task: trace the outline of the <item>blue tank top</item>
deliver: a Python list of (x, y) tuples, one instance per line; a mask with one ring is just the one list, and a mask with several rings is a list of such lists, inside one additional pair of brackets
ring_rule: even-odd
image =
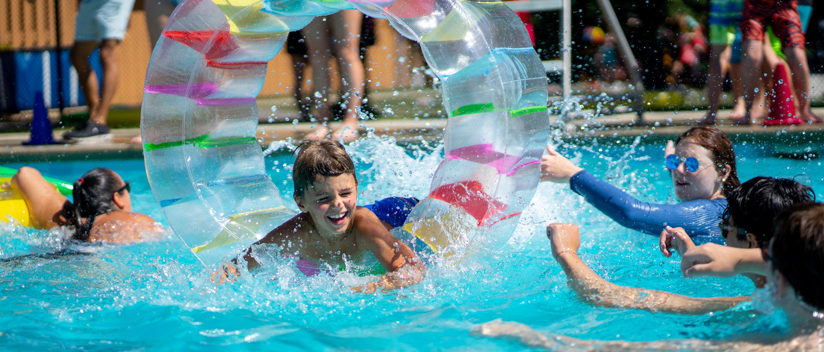
[(570, 186), (572, 190), (582, 196), (591, 204), (606, 215), (623, 226), (632, 229), (658, 237), (665, 226), (683, 227), (697, 245), (709, 242), (725, 244), (719, 225), (722, 220), (723, 214), (727, 207), (727, 202), (725, 198), (719, 198), (711, 200), (696, 200), (673, 204), (657, 204), (639, 201), (621, 190), (597, 178), (585, 170), (577, 173), (570, 178)]

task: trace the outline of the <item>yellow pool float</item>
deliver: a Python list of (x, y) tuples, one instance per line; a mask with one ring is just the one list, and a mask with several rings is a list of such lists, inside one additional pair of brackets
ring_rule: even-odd
[[(15, 187), (4, 187), (0, 189), (0, 222), (15, 221), (24, 226), (30, 227), (32, 223), (27, 205), (22, 196)], [(46, 180), (53, 185), (62, 195), (71, 195), (73, 187), (71, 183), (59, 180), (53, 178), (45, 177)], [(9, 183), (17, 170), (12, 168), (0, 167), (0, 185), (5, 185)]]

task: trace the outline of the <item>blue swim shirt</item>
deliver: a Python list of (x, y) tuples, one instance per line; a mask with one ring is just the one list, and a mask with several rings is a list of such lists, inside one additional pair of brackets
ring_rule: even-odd
[(371, 204), (363, 206), (373, 212), (379, 219), (389, 224), (393, 227), (399, 227), (404, 224), (412, 209), (420, 201), (416, 198), (392, 197), (388, 197)]
[(727, 201), (724, 197), (711, 200), (694, 200), (671, 205), (667, 204), (656, 204), (639, 201), (621, 190), (597, 178), (587, 171), (583, 170), (570, 177), (570, 186), (572, 190), (613, 220), (625, 227), (658, 237), (665, 226), (678, 227), (683, 227), (696, 244), (711, 242), (721, 244), (725, 243), (719, 227), (724, 212), (727, 207)]

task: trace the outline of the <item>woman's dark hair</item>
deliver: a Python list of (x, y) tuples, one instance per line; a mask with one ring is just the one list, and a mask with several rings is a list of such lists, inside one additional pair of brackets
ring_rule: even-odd
[(819, 310), (824, 309), (824, 286), (822, 279), (824, 275), (824, 203), (803, 203), (787, 209), (777, 216), (775, 220), (774, 235), (769, 251), (774, 269), (778, 270), (793, 288), (797, 296), (804, 302)]
[[(96, 216), (117, 210), (118, 206), (114, 202), (113, 197), (114, 193), (123, 190), (123, 182), (115, 172), (109, 169), (101, 168), (96, 168), (89, 171), (80, 178), (74, 182), (73, 187), (74, 213), (77, 229), (73, 237), (75, 239), (84, 241), (88, 240), (91, 228)], [(87, 218), (85, 222), (81, 222), (83, 218)]]
[[(772, 236), (773, 223), (776, 215), (786, 209), (794, 205), (815, 201), (815, 192), (809, 187), (791, 179), (758, 176), (745, 182), (730, 192), (727, 197), (728, 205), (725, 215), (731, 217), (735, 226), (743, 229), (750, 233), (754, 234), (760, 248), (766, 248)], [(737, 233), (738, 240), (744, 240), (746, 234)]]
[(726, 134), (717, 128), (708, 126), (697, 126), (689, 129), (680, 135), (676, 141), (676, 145), (683, 140), (687, 139), (691, 142), (711, 151), (713, 160), (717, 172), (723, 173), (728, 164), (730, 168), (728, 176), (722, 184), (722, 192), (726, 198), (731, 191), (740, 184), (737, 172), (735, 157), (731, 142)]

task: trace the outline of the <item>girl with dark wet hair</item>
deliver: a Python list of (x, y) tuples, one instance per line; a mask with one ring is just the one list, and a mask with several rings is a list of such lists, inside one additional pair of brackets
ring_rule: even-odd
[(110, 169), (98, 168), (91, 170), (75, 181), (73, 185), (74, 204), (61, 194), (44, 179), (38, 170), (30, 167), (23, 167), (13, 177), (11, 185), (19, 190), (26, 202), (34, 227), (40, 229), (48, 229), (58, 226), (73, 226), (75, 230), (72, 238), (80, 241), (118, 243), (138, 242), (155, 238), (165, 230), (151, 217), (143, 214), (132, 212), (130, 188), (130, 184), (122, 179), (119, 175)]

